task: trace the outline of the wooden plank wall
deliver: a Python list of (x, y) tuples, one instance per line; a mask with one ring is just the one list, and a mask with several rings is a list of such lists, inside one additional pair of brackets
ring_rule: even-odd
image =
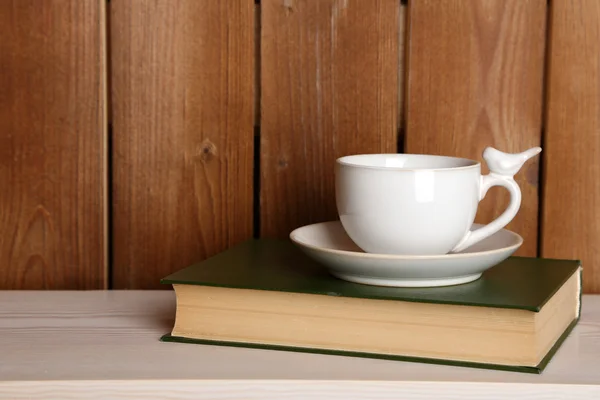
[[(333, 162), (337, 156), (351, 153), (397, 151), (454, 155), (478, 159), (487, 144), (512, 153), (542, 144), (544, 151), (516, 176), (523, 192), (522, 209), (509, 227), (524, 235), (525, 243), (517, 254), (583, 259), (585, 292), (600, 292), (599, 224), (600, 170), (595, 161), (600, 150), (600, 44), (600, 7), (596, 0), (409, 0), (406, 5), (397, 0), (263, 0), (259, 6), (252, 0), (111, 1), (97, 0), (8, 0), (0, 3), (0, 186), (12, 188), (0, 194), (0, 288), (158, 288), (160, 277), (255, 235), (285, 237), (298, 225), (336, 218), (333, 190)], [(500, 214), (508, 201), (503, 189), (495, 188), (483, 201), (476, 221), (485, 223)]]
[(550, 18), (552, 28), (549, 35), (549, 59), (547, 82), (546, 131), (544, 146), (542, 235), (541, 255), (548, 257), (581, 259), (584, 267), (583, 283), (585, 292), (600, 293), (600, 162), (600, 48), (600, 2), (596, 0), (553, 0)]
[(106, 287), (106, 173), (105, 40), (104, 30), (105, 2), (98, 0), (4, 0), (0, 5), (0, 289), (100, 289)]
[[(410, 44), (408, 48), (406, 116), (406, 152), (451, 155), (482, 160), (482, 173), (488, 172), (481, 156), (485, 147), (492, 146), (505, 152), (520, 152), (541, 144), (546, 10), (547, 0), (500, 0), (478, 1), (450, 0), (423, 0), (411, 2), (408, 11)], [(537, 255), (538, 239), (538, 173), (540, 156), (528, 162), (515, 177), (522, 191), (522, 205), (516, 217), (507, 227), (520, 233), (524, 239), (524, 245), (515, 254), (530, 256)], [(508, 206), (508, 192), (501, 188), (492, 188), (480, 204), (475, 222), (489, 223)]]
[(253, 194), (254, 50), (254, 0), (185, 0), (177, 2), (161, 0), (157, 1), (118, 1), (111, 4), (111, 50), (113, 118), (112, 244), (113, 288), (158, 288), (160, 278), (195, 261), (205, 258), (252, 236)]
[(399, 0), (376, 0), (365, 2), (342, 0), (262, 0), (261, 57), (261, 80), (260, 161), (261, 175), (260, 198), (261, 237), (286, 237), (293, 228), (313, 222), (336, 219), (333, 169), (335, 159), (345, 154), (364, 152), (397, 152), (398, 100)]

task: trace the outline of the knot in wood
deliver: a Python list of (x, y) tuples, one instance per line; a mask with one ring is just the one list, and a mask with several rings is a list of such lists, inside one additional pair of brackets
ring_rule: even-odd
[(287, 168), (288, 164), (288, 161), (286, 159), (282, 158), (281, 157), (278, 161), (278, 165), (279, 169), (283, 169)]
[(293, 0), (283, 0), (283, 6), (288, 14), (294, 11), (294, 9)]
[(204, 162), (208, 162), (212, 160), (212, 158), (216, 156), (216, 152), (217, 150), (216, 145), (209, 140), (210, 139), (206, 139), (201, 143), (200, 147), (199, 158)]

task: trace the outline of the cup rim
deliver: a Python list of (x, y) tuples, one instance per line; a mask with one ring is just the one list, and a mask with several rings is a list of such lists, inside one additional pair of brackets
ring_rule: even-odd
[[(364, 169), (368, 169), (386, 171), (449, 171), (462, 170), (481, 167), (481, 162), (472, 159), (461, 157), (427, 154), (405, 153), (361, 153), (359, 154), (351, 154), (339, 157), (336, 160), (336, 164), (349, 167)], [(399, 167), (397, 166), (386, 166), (366, 165), (348, 161), (350, 158), (362, 158), (369, 156), (395, 156), (422, 157), (436, 159), (443, 159), (466, 162), (468, 165), (464, 165), (449, 167), (414, 168)]]

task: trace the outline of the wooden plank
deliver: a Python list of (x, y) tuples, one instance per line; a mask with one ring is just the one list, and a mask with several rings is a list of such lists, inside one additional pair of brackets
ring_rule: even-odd
[[(411, 153), (427, 153), (459, 156), (483, 161), (481, 154), (486, 146), (492, 146), (506, 152), (520, 152), (541, 144), (543, 83), (546, 13), (546, 0), (491, 0), (487, 1), (467, 0), (422, 0), (409, 2), (409, 26), (407, 103), (405, 151)], [(522, 190), (522, 204), (518, 215), (507, 227), (523, 236), (524, 244), (516, 254), (536, 256), (538, 240), (538, 174), (540, 156), (528, 162), (515, 177)], [(503, 188), (492, 188), (480, 205), (475, 222), (486, 223), (499, 216), (508, 204), (508, 194)], [(487, 173), (489, 169), (483, 164), (482, 172)]]
[[(398, 82), (398, 107), (397, 105), (398, 113), (398, 126), (401, 128), (405, 126), (404, 102), (405, 92), (405, 76), (406, 72), (405, 65), (406, 61), (405, 57), (406, 49), (405, 43), (406, 39), (406, 32), (407, 6), (403, 4), (400, 7), (399, 17), (398, 38)], [(403, 147), (403, 143), (399, 144)], [(398, 139), (402, 141), (402, 138)]]
[(160, 0), (149, 2), (114, 1), (111, 5), (113, 123), (113, 247), (113, 284), (115, 288), (158, 288), (160, 277), (212, 255), (252, 236), (252, 209), (254, 90), (254, 0), (183, 0), (178, 2)]
[(260, 122), (260, 53), (261, 49), (260, 42), (261, 16), (261, 8), (259, 3), (256, 3), (254, 7), (254, 16), (255, 20), (254, 29), (254, 52), (255, 50), (254, 59), (255, 64), (254, 73), (254, 126), (259, 128)]
[(0, 189), (0, 289), (101, 289), (106, 285), (106, 217), (105, 206), (106, 142), (104, 0), (10, 0), (0, 2)]
[(584, 292), (600, 292), (600, 165), (597, 161), (600, 157), (600, 58), (600, 3), (596, 0), (553, 0), (551, 10), (549, 48), (549, 62), (543, 166), (544, 174), (541, 255), (547, 257), (581, 259), (584, 267)]
[(334, 193), (334, 162), (337, 157), (353, 153), (395, 152), (398, 123), (398, 94), (399, 0), (354, 1), (342, 0), (262, 0), (261, 61), (261, 236), (286, 237), (292, 229), (305, 224), (337, 218)]
[(0, 355), (0, 399), (100, 399), (115, 398), (138, 399), (272, 399), (301, 400), (310, 398), (329, 399), (471, 399), (520, 399), (535, 400), (582, 399), (597, 400), (600, 395), (600, 296), (587, 295), (583, 297), (581, 321), (562, 345), (546, 370), (541, 375), (448, 366), (280, 351), (160, 342), (158, 338), (172, 326), (176, 299), (172, 291), (115, 291), (109, 294), (99, 291), (54, 291), (32, 292), (0, 292)]
[(201, 380), (197, 379), (183, 380), (144, 380), (142, 385), (139, 381), (117, 379), (112, 381), (100, 380), (81, 381), (43, 380), (32, 382), (0, 382), (0, 400), (44, 400), (56, 394), (63, 400), (77, 400), (83, 397), (89, 400), (100, 400), (117, 396), (131, 400), (159, 400), (175, 396), (180, 400), (236, 400), (242, 398), (248, 400), (279, 400), (285, 392), (285, 400), (300, 400), (312, 397), (335, 400), (351, 399), (358, 400), (363, 399), (394, 400), (400, 398), (404, 400), (416, 400), (434, 398), (459, 398), (463, 400), (478, 400), (482, 398), (489, 400), (561, 400), (565, 399), (596, 400), (600, 394), (600, 387), (595, 385), (543, 384), (511, 382), (503, 383), (467, 382), (455, 385), (453, 381), (445, 382), (364, 381), (352, 382), (344, 382), (314, 379), (309, 381), (291, 380), (257, 381), (252, 378), (246, 381), (237, 382), (218, 380)]

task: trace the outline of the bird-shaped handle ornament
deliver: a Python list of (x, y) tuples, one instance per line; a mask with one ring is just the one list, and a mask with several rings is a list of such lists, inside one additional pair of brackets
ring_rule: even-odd
[(459, 252), (484, 239), (504, 228), (516, 215), (520, 207), (521, 201), (521, 192), (517, 183), (514, 179), (514, 175), (522, 168), (526, 161), (540, 153), (542, 149), (539, 147), (535, 147), (520, 153), (506, 153), (491, 147), (487, 147), (483, 153), (483, 157), (490, 171), (489, 174), (481, 176), (479, 201), (483, 200), (488, 190), (494, 186), (501, 186), (506, 188), (510, 194), (510, 201), (506, 210), (497, 218), (488, 224), (477, 229), (468, 231), (460, 242), (450, 251), (453, 253)]

